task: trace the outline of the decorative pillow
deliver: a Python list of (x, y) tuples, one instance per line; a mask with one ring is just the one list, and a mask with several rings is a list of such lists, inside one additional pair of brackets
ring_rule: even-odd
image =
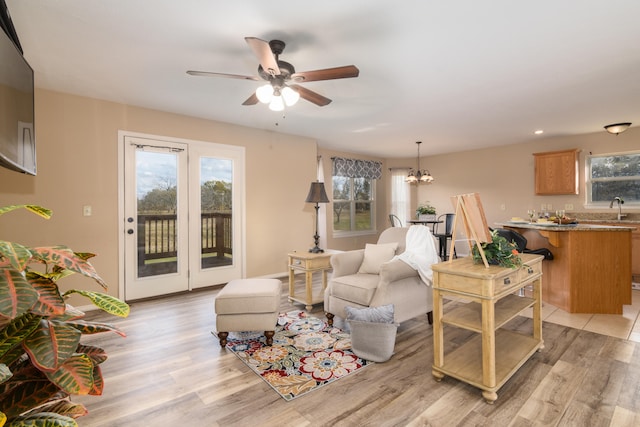
[(379, 274), (381, 265), (385, 262), (390, 261), (395, 255), (396, 250), (398, 246), (398, 243), (387, 243), (385, 244), (366, 244), (364, 252), (364, 258), (359, 270), (358, 273), (375, 274)]
[(359, 321), (377, 323), (394, 323), (394, 304), (383, 305), (383, 306), (364, 308), (361, 309), (349, 306), (345, 307), (346, 317), (348, 321), (352, 320)]

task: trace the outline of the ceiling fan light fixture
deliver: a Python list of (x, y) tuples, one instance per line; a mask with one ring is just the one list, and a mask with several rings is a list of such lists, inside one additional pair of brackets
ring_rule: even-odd
[(256, 95), (258, 99), (261, 103), (270, 103), (273, 97), (273, 92), (274, 92), (273, 88), (270, 84), (266, 84), (264, 85), (259, 87), (256, 91)]
[(284, 102), (282, 96), (277, 95), (279, 96), (273, 96), (273, 97), (269, 105), (269, 109), (273, 111), (283, 111), (284, 109)]
[(631, 125), (633, 123), (626, 122), (624, 123), (620, 123), (612, 124), (604, 126), (605, 130), (610, 133), (618, 135), (618, 134), (623, 132), (628, 129)]
[(284, 102), (287, 106), (291, 106), (295, 105), (298, 101), (300, 97), (300, 95), (297, 91), (292, 88), (288, 86), (287, 86), (282, 89), (281, 93), (283, 98), (284, 98)]

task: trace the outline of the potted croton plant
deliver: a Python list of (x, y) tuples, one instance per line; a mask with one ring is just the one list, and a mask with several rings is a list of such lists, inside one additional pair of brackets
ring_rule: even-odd
[[(504, 237), (498, 234), (497, 230), (492, 230), (490, 233), (492, 238), (492, 242), (486, 242), (481, 244), (487, 262), (491, 265), (498, 265), (503, 267), (516, 269), (523, 265), (522, 261), (515, 242), (510, 242)], [(477, 245), (474, 245), (472, 249), (472, 258), (475, 264), (483, 263), (482, 256)]]
[(424, 221), (435, 220), (436, 218), (436, 210), (428, 201), (426, 203), (419, 205), (416, 210), (416, 215), (418, 220)]
[[(29, 247), (13, 242), (0, 240), (0, 427), (35, 426), (51, 426), (66, 427), (77, 426), (75, 419), (88, 413), (83, 405), (71, 401), (70, 395), (101, 395), (104, 384), (99, 364), (108, 357), (101, 348), (80, 343), (82, 335), (111, 331), (124, 336), (123, 332), (111, 325), (83, 320), (84, 313), (68, 304), (66, 300), (73, 294), (82, 295), (103, 311), (122, 317), (129, 316), (129, 305), (106, 293), (73, 289), (61, 292), (56, 282), (76, 272), (95, 281), (106, 290), (106, 285), (88, 261), (94, 254), (76, 252), (65, 246)], [(35, 205), (16, 205), (0, 208), (0, 215), (18, 209), (25, 209), (46, 219), (52, 215), (50, 210)]]

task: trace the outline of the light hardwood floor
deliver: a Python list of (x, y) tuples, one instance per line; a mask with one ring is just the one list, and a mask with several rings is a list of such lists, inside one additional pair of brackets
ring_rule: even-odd
[[(90, 414), (77, 420), (81, 426), (427, 426), (519, 426), (542, 425), (577, 426), (640, 426), (640, 343), (544, 321), (543, 327), (544, 349), (532, 357), (498, 392), (498, 399), (493, 406), (485, 403), (479, 390), (449, 377), (437, 384), (431, 375), (432, 353), (432, 330), (425, 316), (405, 322), (400, 326), (394, 355), (390, 361), (373, 365), (321, 389), (287, 403), (230, 352), (220, 348), (211, 331), (216, 328), (212, 302), (219, 289), (210, 289), (153, 300), (133, 303), (130, 318), (119, 320), (108, 319), (128, 333), (127, 339), (108, 333), (87, 338), (85, 342), (98, 344), (108, 352), (110, 358), (102, 365), (106, 383), (103, 397), (73, 397), (87, 405)], [(445, 352), (465, 341), (471, 332), (448, 328)], [(531, 321), (520, 316), (507, 327), (528, 331)], [(303, 309), (288, 302), (284, 283), (281, 310)], [(321, 304), (312, 311), (322, 317)]]

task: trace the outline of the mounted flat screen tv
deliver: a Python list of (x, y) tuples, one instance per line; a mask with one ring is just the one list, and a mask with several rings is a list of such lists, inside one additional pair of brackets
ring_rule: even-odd
[(29, 174), (36, 175), (36, 156), (34, 126), (34, 75), (33, 71), (14, 42), (5, 31), (0, 30), (0, 165), (13, 170)]

